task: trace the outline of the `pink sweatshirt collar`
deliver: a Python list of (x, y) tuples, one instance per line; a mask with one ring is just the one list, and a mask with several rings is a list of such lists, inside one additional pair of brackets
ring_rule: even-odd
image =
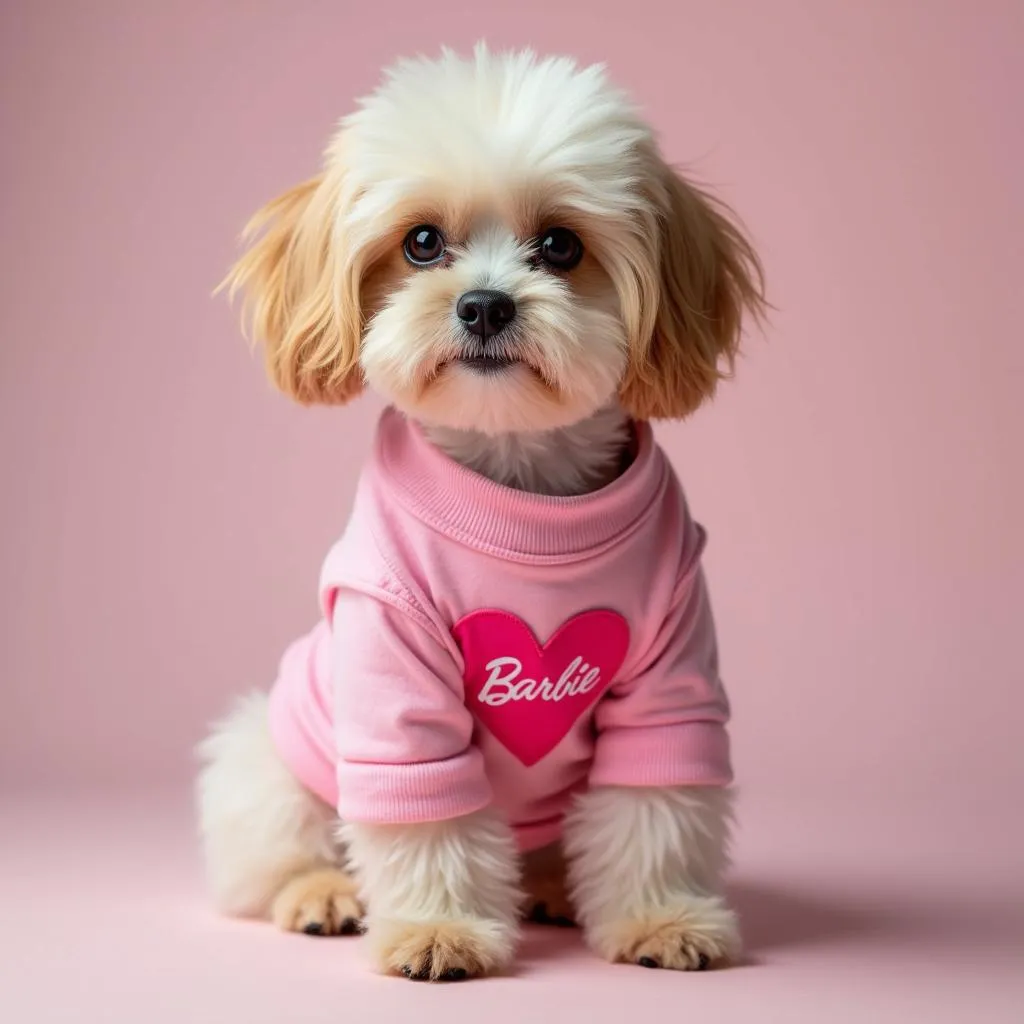
[(595, 553), (638, 528), (653, 508), (668, 482), (667, 465), (647, 423), (636, 423), (637, 456), (623, 474), (611, 484), (591, 494), (571, 498), (529, 494), (497, 484), (453, 461), (427, 440), (419, 426), (393, 409), (387, 409), (381, 419), (376, 442), (375, 465), (396, 498), (421, 521), (471, 547), (514, 561), (557, 563), (577, 560)]

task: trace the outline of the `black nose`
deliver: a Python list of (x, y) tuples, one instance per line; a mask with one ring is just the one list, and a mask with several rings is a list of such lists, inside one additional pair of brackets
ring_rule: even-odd
[(496, 335), (514, 319), (516, 312), (516, 307), (510, 296), (503, 292), (495, 290), (472, 290), (462, 295), (458, 301), (456, 312), (468, 331), (484, 340)]

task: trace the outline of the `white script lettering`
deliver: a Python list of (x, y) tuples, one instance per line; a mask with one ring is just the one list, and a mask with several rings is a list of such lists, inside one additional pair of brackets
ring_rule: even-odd
[(520, 678), (523, 668), (522, 663), (514, 657), (500, 657), (492, 660), (485, 666), (490, 673), (478, 696), (479, 701), (490, 706), (501, 706), (510, 701), (535, 700), (560, 701), (565, 698), (590, 692), (598, 685), (600, 678), (600, 669), (589, 665), (579, 655), (569, 663), (555, 684), (546, 676), (540, 681), (527, 677)]

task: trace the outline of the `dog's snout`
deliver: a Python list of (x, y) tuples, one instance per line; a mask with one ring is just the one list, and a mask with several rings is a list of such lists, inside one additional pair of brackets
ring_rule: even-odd
[(516, 307), (511, 297), (502, 291), (483, 289), (466, 292), (459, 298), (456, 309), (457, 315), (469, 332), (485, 341), (496, 335), (511, 323), (516, 314)]

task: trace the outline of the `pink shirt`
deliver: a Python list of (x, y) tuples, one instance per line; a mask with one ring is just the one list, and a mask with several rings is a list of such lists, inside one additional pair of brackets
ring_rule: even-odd
[(469, 813), (493, 803), (505, 811), (524, 850), (554, 841), (572, 795), (589, 785), (659, 786), (727, 784), (731, 779), (727, 733), (728, 702), (718, 676), (714, 626), (700, 563), (705, 532), (690, 519), (679, 483), (646, 424), (638, 424), (635, 460), (617, 481), (593, 494), (569, 498), (532, 495), (500, 486), (454, 462), (428, 443), (416, 425), (391, 409), (381, 417), (373, 454), (362, 475), (348, 528), (325, 560), (321, 578), (322, 622), (285, 652), (271, 699), (271, 730), (280, 753), (301, 781), (350, 821), (385, 823), (441, 820)]

